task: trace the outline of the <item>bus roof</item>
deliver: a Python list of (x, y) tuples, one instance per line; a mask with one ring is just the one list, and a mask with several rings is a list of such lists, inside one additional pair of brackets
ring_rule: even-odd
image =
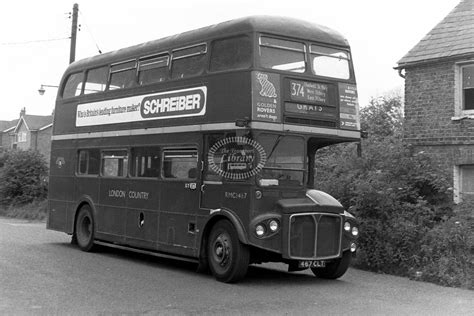
[(88, 58), (72, 63), (67, 72), (73, 72), (82, 69), (87, 66), (88, 68), (101, 65), (107, 63), (112, 63), (147, 55), (162, 52), (173, 48), (177, 48), (202, 42), (212, 39), (222, 37), (223, 35), (228, 36), (252, 32), (259, 32), (278, 35), (305, 40), (310, 40), (315, 42), (344, 47), (350, 47), (345, 37), (336, 31), (324, 26), (292, 18), (269, 16), (251, 16), (220, 23), (190, 31), (151, 41)]

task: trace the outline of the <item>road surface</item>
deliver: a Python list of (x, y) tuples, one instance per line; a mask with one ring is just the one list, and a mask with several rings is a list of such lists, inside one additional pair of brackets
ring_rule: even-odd
[(0, 314), (5, 315), (167, 315), (368, 315), (474, 315), (474, 291), (442, 287), (432, 284), (413, 281), (403, 278), (351, 269), (339, 280), (331, 281), (314, 278), (310, 272), (287, 273), (285, 265), (271, 264), (252, 266), (246, 278), (241, 283), (230, 285), (217, 282), (212, 276), (196, 273), (194, 264), (168, 260), (107, 248), (95, 253), (84, 253), (69, 243), (70, 237), (63, 233), (46, 230), (44, 223), (22, 221), (4, 218), (0, 218)]

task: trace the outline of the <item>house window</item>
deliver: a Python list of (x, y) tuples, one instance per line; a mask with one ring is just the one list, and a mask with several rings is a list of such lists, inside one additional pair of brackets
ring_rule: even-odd
[(456, 65), (455, 70), (456, 74), (455, 79), (455, 115), (451, 120), (457, 120), (465, 118), (474, 118), (474, 64), (472, 63), (469, 64), (465, 63), (460, 63)]
[(462, 77), (462, 109), (466, 111), (470, 110), (474, 110), (474, 65), (469, 65), (461, 67)]
[(465, 165), (461, 165), (455, 166), (454, 173), (455, 191), (454, 189), (455, 201), (456, 203), (462, 202), (463, 199), (467, 197), (474, 197), (474, 164), (467, 164)]
[(24, 132), (20, 132), (18, 133), (17, 134), (17, 141), (18, 143), (25, 142), (26, 142), (26, 137), (27, 139), (26, 134), (28, 133)]

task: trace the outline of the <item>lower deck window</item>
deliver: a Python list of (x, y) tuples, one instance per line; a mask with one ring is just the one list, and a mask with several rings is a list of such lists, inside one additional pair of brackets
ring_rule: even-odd
[(102, 176), (119, 177), (125, 177), (127, 173), (128, 165), (128, 156), (126, 151), (118, 150), (120, 151), (106, 151), (102, 152)]
[(154, 178), (159, 176), (160, 169), (159, 165), (160, 161), (160, 153), (159, 148), (155, 147), (138, 147), (132, 149), (131, 172), (131, 176), (136, 177), (150, 177)]
[(78, 166), (77, 171), (79, 175), (98, 175), (100, 168), (100, 153), (99, 149), (83, 149), (79, 151), (78, 160)]
[(197, 178), (197, 172), (198, 154), (196, 149), (168, 149), (163, 151), (163, 177), (169, 179), (192, 179)]

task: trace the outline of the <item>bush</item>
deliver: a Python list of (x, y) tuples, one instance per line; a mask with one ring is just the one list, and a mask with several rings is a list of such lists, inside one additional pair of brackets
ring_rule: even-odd
[(2, 160), (3, 166), (0, 170), (0, 204), (5, 205), (18, 205), (30, 203), (36, 200), (46, 199), (47, 193), (47, 167), (45, 159), (39, 152), (30, 150), (25, 151), (19, 150), (15, 150), (7, 153)]
[[(388, 105), (381, 100), (371, 103), (372, 108), (362, 113), (362, 123), (369, 129), (369, 137), (361, 141), (362, 155), (357, 155), (356, 144), (345, 144), (323, 149), (317, 152), (317, 175), (315, 183), (316, 187), (333, 195), (358, 218), (360, 223), (359, 250), (357, 258), (353, 264), (357, 267), (373, 271), (411, 277), (450, 286), (472, 288), (473, 264), (473, 238), (474, 231), (472, 213), (474, 204), (470, 203), (457, 207), (452, 204), (452, 190), (445, 174), (441, 173), (428, 156), (422, 152), (416, 152), (410, 145), (403, 142), (400, 125), (397, 121), (397, 102), (392, 102)], [(384, 111), (390, 111), (394, 115), (383, 115)]]
[(438, 283), (444, 285), (474, 289), (474, 218), (472, 214), (474, 207), (474, 203), (465, 202), (455, 208), (455, 215), (451, 218), (442, 222), (429, 231), (420, 242), (421, 246), (419, 255), (420, 259), (415, 276), (422, 280)]

